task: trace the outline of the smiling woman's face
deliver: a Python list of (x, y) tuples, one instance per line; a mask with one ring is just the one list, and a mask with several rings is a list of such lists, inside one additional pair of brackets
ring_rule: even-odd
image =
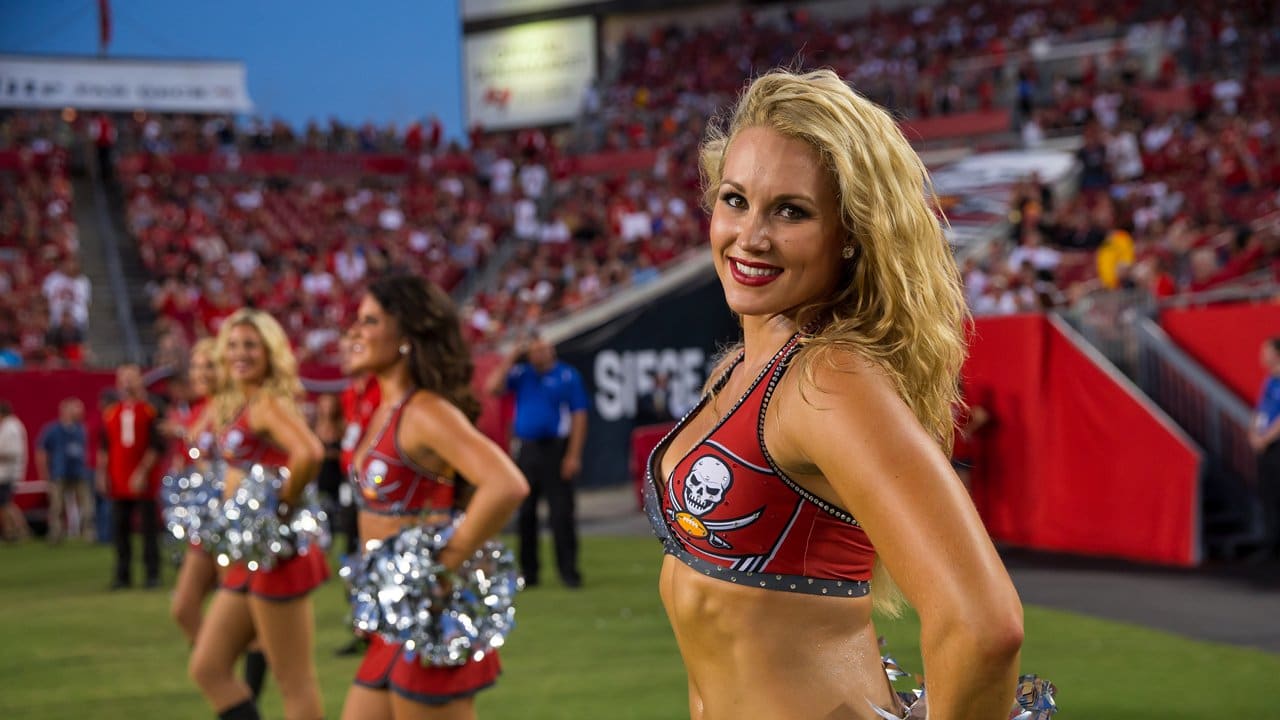
[(228, 364), (229, 372), (232, 381), (242, 385), (258, 385), (266, 379), (269, 369), (268, 351), (262, 337), (253, 325), (246, 323), (234, 325), (229, 332), (224, 361)]
[(346, 352), (344, 356), (344, 370), (350, 374), (378, 373), (394, 365), (403, 359), (399, 352), (399, 347), (403, 340), (394, 320), (371, 294), (366, 294), (359, 305), (355, 321), (346, 334)]
[(726, 149), (722, 177), (712, 214), (709, 236), (715, 264), (729, 307), (739, 315), (768, 317), (784, 315), (834, 294), (841, 275), (841, 249), (845, 239), (835, 187), (817, 152), (811, 145), (768, 128), (756, 127), (740, 130)]

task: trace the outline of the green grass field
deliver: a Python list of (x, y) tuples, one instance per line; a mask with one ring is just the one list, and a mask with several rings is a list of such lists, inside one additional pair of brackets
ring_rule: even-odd
[[(204, 718), (213, 716), (185, 676), (186, 644), (167, 616), (168, 592), (137, 590), (113, 593), (105, 591), (112, 558), (108, 547), (24, 545), (0, 547), (0, 720)], [(550, 583), (520, 596), (517, 628), (503, 654), (505, 672), (497, 687), (481, 695), (478, 712), (483, 719), (558, 720), (574, 718), (665, 719), (687, 717), (682, 666), (655, 589), (660, 547), (648, 538), (586, 538), (584, 547), (585, 590), (570, 592)], [(1056, 681), (1062, 720), (1200, 719), (1210, 717), (1277, 718), (1280, 712), (1263, 689), (1280, 676), (1280, 657), (1256, 651), (1192, 641), (1146, 629), (1032, 607), (1027, 608), (1023, 667)], [(346, 642), (344, 601), (337, 580), (317, 592), (317, 661), (329, 718), (336, 718), (359, 658), (334, 656), (334, 650)], [(907, 669), (920, 669), (916, 621), (911, 618), (880, 625), (894, 655)], [(280, 718), (280, 705), (269, 684), (263, 703), (264, 718)]]

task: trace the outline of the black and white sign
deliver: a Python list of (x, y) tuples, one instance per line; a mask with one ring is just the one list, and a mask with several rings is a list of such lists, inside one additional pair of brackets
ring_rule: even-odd
[(710, 368), (722, 350), (741, 338), (738, 322), (725, 303), (720, 283), (708, 266), (708, 273), (644, 306), (557, 345), (561, 359), (579, 369), (591, 401), (588, 437), (583, 459), (582, 484), (605, 485), (629, 481), (630, 438), (645, 399), (652, 393), (658, 375), (667, 377), (668, 403), (673, 414), (682, 414), (696, 404)]
[(110, 60), (103, 59), (11, 56), (0, 56), (0, 107), (33, 108), (73, 108), (90, 110), (233, 113), (249, 112), (253, 107), (248, 95), (245, 66), (236, 62)]
[(579, 115), (585, 93), (596, 77), (596, 23), (590, 16), (534, 23), (469, 35), (465, 39), (465, 90), (467, 97), (468, 122), (489, 131), (569, 122)]
[(597, 0), (462, 0), (461, 7), (462, 21), (468, 21), (509, 17), (590, 4)]

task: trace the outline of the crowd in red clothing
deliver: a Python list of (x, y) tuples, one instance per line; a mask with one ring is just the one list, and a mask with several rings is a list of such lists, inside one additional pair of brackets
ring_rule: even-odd
[[(1009, 312), (1061, 305), (1095, 288), (1146, 287), (1161, 295), (1210, 288), (1268, 265), (1273, 251), (1275, 194), (1280, 172), (1274, 129), (1280, 121), (1259, 85), (1262, 70), (1280, 61), (1277, 11), (1260, 0), (1228, 0), (1208, 6), (1161, 0), (998, 2), (944, 3), (836, 20), (803, 10), (758, 9), (731, 23), (645, 29), (618, 45), (616, 84), (591, 90), (575, 131), (472, 132), (468, 150), (448, 144), (438, 119), (395, 126), (311, 124), (299, 133), (283, 122), (208, 116), (136, 114), (119, 118), (118, 155), (160, 158), (160, 162), (118, 165), (127, 200), (127, 223), (152, 279), (153, 308), (160, 318), (162, 349), (179, 349), (244, 303), (266, 308), (282, 319), (306, 360), (329, 359), (366, 276), (386, 267), (416, 269), (448, 288), (483, 279), (462, 310), (473, 343), (493, 342), (602, 299), (616, 288), (646, 282), (705, 237), (695, 152), (706, 122), (740, 88), (743, 77), (777, 65), (832, 65), (861, 91), (906, 116), (932, 116), (1000, 106), (1013, 109), (1029, 146), (1058, 130), (1083, 134), (1081, 192), (1057, 199), (1030, 181), (1014, 195), (1012, 243), (996, 243), (965, 261), (971, 302), (979, 312)], [(399, 154), (413, 159), (403, 175), (249, 174), (228, 163), (217, 173), (199, 174), (165, 168), (164, 158), (180, 155), (244, 156), (249, 153)], [(573, 161), (581, 152), (619, 153), (639, 148), (652, 152), (652, 162), (624, 171), (578, 172)], [(1066, 67), (1037, 62), (1048, 45), (1101, 39), (1115, 49)], [(1153, 76), (1127, 48), (1154, 34), (1165, 55)], [(515, 240), (499, 267), (480, 269), (507, 238)], [(1185, 92), (1187, 108), (1167, 101), (1172, 91)], [(462, 163), (442, 172), (436, 162), (446, 156)]]
[(1124, 104), (1109, 113), (1090, 110), (1084, 117), (1083, 146), (1076, 152), (1080, 163), (1079, 192), (1058, 199), (1034, 178), (1014, 189), (1010, 213), (1013, 223), (1010, 244), (996, 243), (966, 261), (965, 278), (971, 304), (979, 312), (1002, 313), (1038, 310), (1067, 304), (1098, 290), (1137, 290), (1155, 300), (1235, 286), (1272, 284), (1280, 280), (1280, 110), (1266, 88), (1270, 79), (1245, 84), (1241, 93), (1188, 92), (1180, 105), (1157, 108), (1152, 101)]
[(18, 114), (0, 116), (0, 350), (6, 356), (0, 367), (24, 364), (78, 364), (85, 359), (84, 335), (88, 306), (88, 282), (79, 269), (79, 238), (72, 205), (72, 189), (67, 170), (68, 127), (51, 114)]
[(141, 152), (160, 155), (218, 152), (345, 153), (434, 153), (445, 148), (444, 127), (438, 118), (410, 122), (402, 128), (390, 123), (380, 127), (370, 121), (355, 127), (334, 119), (324, 124), (310, 122), (300, 133), (283, 120), (254, 118), (239, 124), (234, 117), (222, 115), (161, 114), (138, 111), (122, 122), (117, 145), (123, 153)]
[(339, 329), (349, 321), (368, 277), (390, 268), (419, 272), (446, 288), (453, 288), (469, 268), (481, 263), (509, 222), (504, 204), (479, 187), (472, 176), (453, 174), (343, 180), (295, 178), (258, 179), (235, 176), (156, 175), (140, 173), (122, 178), (128, 190), (126, 219), (145, 266), (152, 274), (152, 306), (170, 332), (179, 330), (185, 340), (216, 333), (221, 320), (246, 303), (273, 313), (291, 334), (303, 360), (328, 359), (336, 352)]

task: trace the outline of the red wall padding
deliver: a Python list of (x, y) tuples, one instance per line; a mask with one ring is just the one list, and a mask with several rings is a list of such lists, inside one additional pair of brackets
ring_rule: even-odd
[(965, 375), (973, 396), (986, 398), (995, 421), (984, 441), (987, 466), (978, 468), (973, 479), (975, 501), (995, 539), (1021, 546), (1188, 566), (1198, 562), (1198, 482), (1200, 459), (1195, 449), (1075, 346), (1043, 316), (979, 319)]
[(81, 399), (85, 406), (86, 426), (89, 436), (88, 461), (92, 470), (98, 439), (97, 433), (100, 414), (99, 397), (103, 390), (114, 387), (114, 372), (69, 370), (0, 371), (0, 397), (10, 401), (16, 416), (25, 424), (28, 437), (27, 479), (36, 480), (34, 445), (45, 424), (57, 418), (59, 405), (63, 398), (75, 396)]
[(1177, 344), (1251, 407), (1256, 403), (1265, 374), (1259, 363), (1260, 346), (1267, 338), (1280, 335), (1280, 304), (1235, 304), (1163, 311), (1160, 316), (1160, 325)]
[[(1019, 316), (979, 320), (965, 373), (971, 394), (987, 403), (995, 421), (984, 437), (983, 463), (974, 471), (974, 498), (995, 539), (1022, 546), (1181, 565), (1193, 564), (1198, 556), (1196, 518), (1199, 459), (1196, 452), (1070, 342), (1042, 316)], [(84, 398), (91, 420), (96, 414), (98, 392), (114, 382), (111, 372), (0, 372), (0, 396), (9, 399), (34, 440), (42, 424), (55, 417), (58, 400), (70, 394)], [(489, 435), (504, 443), (511, 411), (508, 403), (485, 397), (485, 413), (478, 425)], [(498, 357), (477, 357), (476, 385), (484, 381)]]

